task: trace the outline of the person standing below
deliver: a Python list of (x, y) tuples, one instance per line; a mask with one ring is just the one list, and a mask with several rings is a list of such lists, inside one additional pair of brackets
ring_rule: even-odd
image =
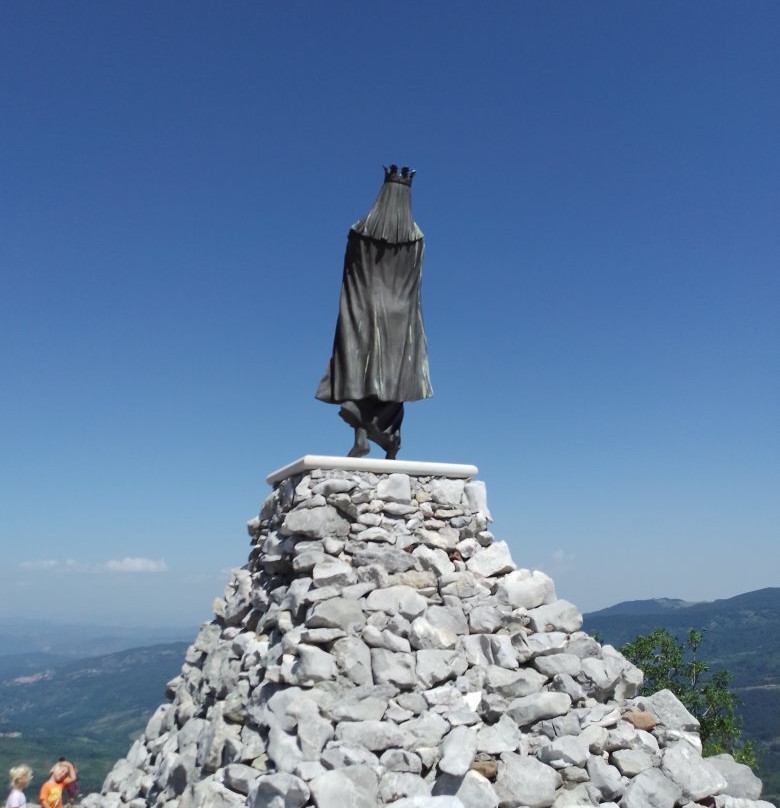
[(68, 775), (68, 767), (61, 762), (57, 762), (52, 769), (49, 778), (43, 785), (39, 793), (39, 801), (41, 808), (62, 808), (62, 799), (63, 789), (66, 783)]
[(5, 803), (5, 808), (23, 808), (27, 803), (24, 791), (30, 784), (32, 777), (32, 771), (28, 766), (23, 765), (12, 767), (9, 771), (9, 775), (11, 790)]
[(55, 767), (59, 765), (65, 767), (66, 775), (62, 782), (63, 790), (62, 792), (63, 804), (69, 806), (73, 805), (75, 797), (79, 794), (80, 790), (78, 782), (78, 774), (75, 765), (64, 757), (60, 756), (58, 763), (50, 772), (53, 776)]

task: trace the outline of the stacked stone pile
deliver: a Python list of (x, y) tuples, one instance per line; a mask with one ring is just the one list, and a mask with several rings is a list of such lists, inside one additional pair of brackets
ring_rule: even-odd
[(580, 631), (582, 616), (572, 604), (557, 598), (552, 580), (541, 572), (516, 568), (505, 543), (492, 537), (483, 483), (462, 479), (334, 470), (315, 470), (283, 479), (248, 526), (253, 541), (247, 566), (235, 571), (212, 621), (204, 626), (187, 653), (181, 674), (168, 684), (170, 702), (158, 707), (142, 736), (108, 775), (101, 794), (85, 798), (84, 808), (152, 807), (349, 808), (533, 808), (600, 805), (613, 808), (768, 808), (759, 798), (761, 782), (728, 755), (703, 760), (696, 721), (669, 691), (637, 697), (643, 674), (615, 650)]

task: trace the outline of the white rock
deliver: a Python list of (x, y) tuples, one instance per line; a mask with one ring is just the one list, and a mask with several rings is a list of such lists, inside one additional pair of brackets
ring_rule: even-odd
[(454, 728), (443, 740), (441, 749), (442, 757), (439, 763), (439, 769), (448, 774), (462, 777), (469, 769), (477, 751), (477, 736), (473, 730), (464, 726)]
[(463, 616), (459, 615), (444, 607), (431, 606), (424, 614), (416, 618), (412, 623), (409, 639), (414, 649), (445, 649), (454, 647), (458, 640), (459, 635), (465, 634), (467, 630), (467, 625)]
[(532, 757), (524, 757), (511, 753), (503, 753), (501, 757), (502, 764), (499, 768), (495, 788), (501, 806), (527, 806), (527, 808), (545, 808), (552, 805), (555, 799), (555, 792), (562, 782), (562, 778), (555, 770)]
[(434, 501), (441, 504), (460, 506), (464, 497), (465, 480), (460, 479), (438, 478), (432, 479), (430, 486), (430, 493)]
[(285, 535), (298, 535), (316, 539), (322, 539), (329, 536), (345, 537), (349, 535), (349, 522), (342, 517), (335, 508), (329, 505), (324, 505), (320, 507), (302, 509), (290, 511), (284, 518), (281, 530)]
[(487, 503), (487, 495), (485, 483), (482, 481), (468, 481), (464, 487), (464, 493), (469, 509), (474, 512), (484, 515), (486, 520), (493, 521)]
[(732, 797), (756, 800), (760, 797), (762, 789), (762, 782), (747, 765), (736, 762), (730, 754), (721, 754), (705, 758), (707, 762), (716, 768), (725, 778), (728, 786), (724, 789), (725, 793)]
[(532, 629), (537, 632), (560, 631), (571, 633), (579, 630), (582, 625), (582, 615), (576, 607), (568, 601), (561, 599), (548, 604), (529, 609), (528, 618)]
[(298, 661), (294, 668), (294, 673), (299, 683), (309, 685), (319, 681), (324, 681), (334, 679), (338, 670), (336, 661), (330, 654), (313, 645), (300, 644), (297, 649), (298, 655)]
[(562, 769), (570, 766), (583, 767), (590, 756), (586, 747), (577, 737), (569, 735), (557, 738), (537, 750), (537, 757), (540, 761), (549, 765), (556, 769)]
[(316, 586), (320, 587), (332, 585), (335, 586), (347, 586), (355, 583), (357, 579), (355, 572), (351, 565), (337, 559), (330, 557), (326, 557), (314, 565), (312, 575), (313, 580)]
[(370, 767), (365, 765), (355, 765), (327, 772), (311, 781), (309, 786), (317, 808), (376, 808), (378, 793), (378, 780), (376, 775)]
[(417, 685), (423, 689), (431, 688), (447, 680), (463, 674), (467, 667), (467, 662), (463, 655), (455, 651), (435, 649), (424, 649), (416, 652), (416, 669)]
[(378, 498), (387, 502), (407, 503), (411, 503), (411, 488), (409, 476), (405, 474), (393, 473), (381, 478), (377, 485), (377, 494)]
[(621, 808), (674, 808), (675, 804), (681, 799), (682, 792), (681, 788), (667, 777), (658, 768), (649, 768), (639, 774), (629, 782), (620, 803)]
[(479, 773), (473, 770), (467, 772), (463, 778), (456, 794), (466, 808), (498, 808), (499, 802), (498, 796), (489, 780)]
[(671, 691), (664, 689), (650, 696), (637, 698), (633, 702), (641, 710), (646, 710), (653, 713), (666, 728), (674, 730), (695, 731), (699, 729), (699, 722), (684, 706)]
[(468, 570), (485, 578), (510, 572), (517, 568), (512, 559), (507, 543), (500, 541), (494, 543), (488, 547), (479, 550), (465, 563)]
[(366, 619), (360, 604), (356, 601), (338, 597), (334, 597), (321, 602), (315, 603), (311, 609), (305, 625), (310, 628), (338, 628), (348, 633), (359, 631), (364, 624)]
[(357, 744), (372, 752), (381, 751), (391, 748), (407, 748), (410, 738), (405, 730), (388, 722), (370, 720), (361, 722), (344, 722), (338, 725), (336, 732), (336, 738), (349, 744)]
[(380, 610), (390, 614), (398, 613), (411, 620), (424, 612), (428, 605), (426, 599), (410, 586), (396, 585), (390, 587), (372, 590), (366, 599), (366, 608), (370, 611)]
[(521, 607), (532, 609), (545, 604), (551, 603), (556, 599), (553, 581), (546, 575), (539, 571), (532, 571), (525, 569), (521, 569), (510, 573), (502, 579), (496, 591), (496, 596), (499, 602), (507, 604), (514, 608)]
[(331, 655), (335, 660), (340, 671), (348, 677), (350, 681), (357, 685), (373, 684), (372, 664), (370, 650), (367, 644), (357, 637), (346, 637), (336, 640), (331, 648)]
[(664, 773), (682, 788), (684, 798), (695, 802), (725, 791), (728, 785), (728, 781), (715, 766), (702, 758), (697, 750), (693, 748), (684, 740), (668, 746), (664, 752), (661, 764), (661, 768)]
[(383, 648), (372, 648), (370, 652), (371, 656), (371, 663), (374, 681), (378, 684), (393, 684), (401, 688), (412, 688), (416, 682), (415, 654), (411, 653), (405, 653), (393, 652)]
[(525, 726), (540, 720), (554, 717), (565, 714), (571, 708), (571, 700), (565, 693), (559, 693), (543, 692), (515, 699), (508, 705), (507, 714), (520, 726)]
[(653, 756), (645, 750), (637, 749), (622, 749), (614, 751), (610, 757), (611, 762), (620, 772), (623, 776), (630, 777), (634, 777), (643, 771), (652, 767), (657, 766), (660, 760), (658, 756)]
[(502, 715), (496, 723), (491, 725), (487, 724), (482, 726), (477, 733), (477, 751), (493, 755), (498, 755), (504, 752), (515, 752), (520, 744), (521, 733), (516, 723), (506, 715)]

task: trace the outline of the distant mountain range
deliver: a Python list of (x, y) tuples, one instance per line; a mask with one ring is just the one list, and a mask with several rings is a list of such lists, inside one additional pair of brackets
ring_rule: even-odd
[[(79, 769), (81, 786), (87, 790), (97, 790), (114, 761), (126, 754), (132, 739), (140, 733), (156, 707), (165, 701), (165, 684), (180, 672), (188, 642), (178, 642), (119, 651), (112, 654), (53, 662), (54, 655), (35, 653), (23, 665), (17, 655), (0, 657), (0, 726), (0, 758), (7, 768), (14, 762), (27, 762), (38, 775), (45, 774), (57, 758), (63, 755), (75, 761)], [(44, 663), (32, 670), (35, 660)], [(34, 795), (38, 781), (29, 792)]]
[(691, 627), (704, 632), (699, 657), (711, 664), (713, 670), (726, 669), (733, 675), (732, 688), (740, 698), (746, 736), (755, 739), (763, 750), (761, 773), (767, 799), (780, 800), (780, 588), (773, 587), (746, 593), (731, 598), (697, 603), (663, 598), (625, 602), (584, 616), (583, 629), (618, 648), (638, 636), (648, 634), (658, 628), (666, 628), (681, 640)]

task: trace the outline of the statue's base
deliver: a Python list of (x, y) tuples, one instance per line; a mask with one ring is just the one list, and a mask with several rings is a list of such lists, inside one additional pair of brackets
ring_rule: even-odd
[(479, 472), (475, 465), (434, 462), (371, 458), (354, 458), (338, 456), (306, 455), (268, 475), (267, 482), (273, 486), (287, 477), (315, 469), (336, 469), (350, 471), (372, 472), (381, 474), (402, 473), (412, 476), (435, 476), (449, 478), (471, 478)]

